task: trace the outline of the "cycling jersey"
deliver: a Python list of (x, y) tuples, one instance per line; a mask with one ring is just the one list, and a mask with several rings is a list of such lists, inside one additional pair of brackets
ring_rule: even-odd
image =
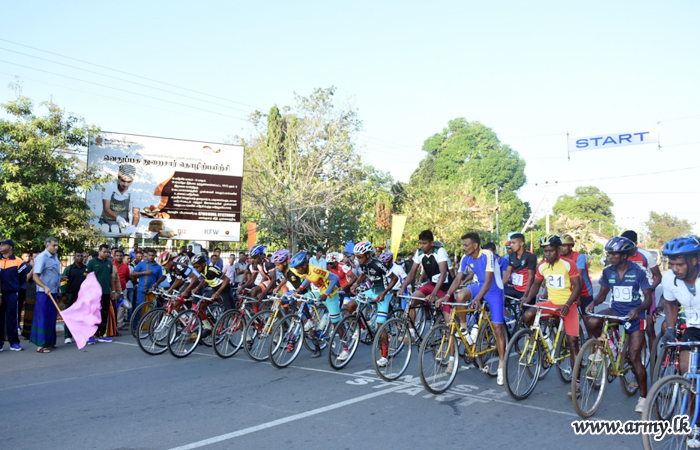
[(547, 260), (543, 260), (537, 267), (536, 275), (536, 279), (540, 281), (546, 280), (546, 285), (548, 292), (548, 300), (555, 305), (563, 305), (567, 303), (571, 294), (572, 286), (571, 279), (580, 277), (580, 274), (574, 262), (568, 258), (560, 257), (554, 264), (550, 264)]
[(197, 274), (196, 270), (192, 266), (178, 262), (174, 262), (170, 270), (169, 274), (177, 279), (184, 280), (188, 278), (191, 273)]
[(511, 281), (516, 291), (525, 292), (525, 290), (529, 280), (529, 270), (537, 270), (537, 257), (533, 254), (525, 250), (521, 258), (518, 257), (516, 252), (511, 253), (509, 256), (509, 265), (513, 267), (511, 274)]
[(218, 287), (224, 282), (224, 274), (218, 267), (214, 266), (206, 266), (205, 264), (203, 276), (205, 280), (209, 287), (213, 288)]
[(396, 276), (398, 280), (392, 289), (393, 290), (398, 291), (406, 278), (408, 276), (404, 269), (402, 265), (395, 263), (391, 266), (390, 272)]
[(342, 264), (338, 264), (334, 270), (328, 264), (326, 270), (338, 276), (339, 280), (340, 287), (343, 288), (348, 285), (347, 275), (346, 275), (349, 270), (346, 266)]
[(379, 290), (383, 291), (389, 285), (390, 271), (383, 263), (376, 258), (372, 257), (367, 264), (360, 264), (360, 270), (365, 274), (367, 279), (371, 282), (373, 291)]
[(663, 275), (661, 285), (662, 283), (664, 298), (668, 301), (676, 301), (683, 307), (687, 326), (695, 328), (700, 328), (700, 278), (696, 279), (694, 283), (696, 293), (692, 293), (687, 284), (682, 280), (678, 280), (670, 269)]
[(572, 250), (570, 254), (569, 259), (575, 262), (581, 276), (582, 280), (582, 288), (580, 296), (583, 297), (588, 297), (592, 296), (593, 292), (593, 288), (590, 279), (588, 271), (588, 266), (586, 256), (580, 253), (576, 252)]
[(285, 275), (287, 279), (288, 282), (291, 283), (295, 290), (301, 286), (303, 279), (302, 277), (290, 268), (288, 268)]
[[(290, 270), (300, 277), (305, 278), (301, 285), (305, 287), (312, 283), (320, 290), (321, 294), (327, 294), (328, 297), (335, 297), (338, 291), (338, 277), (334, 274), (320, 267), (312, 265), (308, 265), (308, 273), (304, 275), (298, 273), (294, 268), (290, 268)], [(330, 293), (326, 292), (331, 289)]]
[(276, 268), (275, 264), (270, 262), (265, 258), (261, 264), (250, 264), (248, 268), (252, 274), (257, 274), (255, 284), (260, 284), (264, 280), (271, 280), (270, 272)]
[[(641, 305), (643, 300), (642, 296), (640, 295), (642, 290), (651, 288), (645, 272), (641, 267), (636, 264), (628, 264), (628, 267), (621, 280), (616, 266), (609, 266), (604, 269), (599, 282), (600, 286), (610, 288), (612, 295), (611, 309), (617, 314), (621, 316), (625, 316), (633, 309)], [(639, 317), (643, 317), (641, 313)]]
[[(439, 263), (444, 262), (449, 263), (449, 258), (446, 250), (442, 247), (437, 248), (435, 246), (432, 254), (426, 254), (419, 250), (416, 253), (413, 259), (415, 264), (420, 264), (430, 283), (436, 285), (440, 277), (440, 270)], [(447, 291), (452, 283), (453, 278), (448, 269), (445, 279), (439, 289)]]
[(491, 319), (493, 323), (498, 324), (503, 323), (504, 306), (504, 297), (502, 277), (500, 268), (494, 254), (488, 250), (480, 250), (476, 259), (469, 255), (466, 255), (462, 258), (460, 272), (465, 275), (468, 269), (472, 270), (481, 282), (467, 286), (472, 295), (472, 299), (476, 297), (481, 290), (486, 279), (486, 273), (489, 272), (493, 274), (491, 286), (483, 298), (488, 302), (491, 313)]

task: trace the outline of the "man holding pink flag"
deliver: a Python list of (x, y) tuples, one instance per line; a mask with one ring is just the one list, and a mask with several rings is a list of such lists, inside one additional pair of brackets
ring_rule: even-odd
[(37, 353), (50, 353), (52, 348), (56, 347), (56, 334), (57, 306), (54, 300), (57, 298), (61, 280), (61, 273), (60, 262), (57, 255), (58, 249), (58, 242), (56, 238), (50, 237), (45, 240), (46, 249), (35, 258), (33, 280), (37, 286), (37, 294), (30, 338), (31, 342), (37, 345)]

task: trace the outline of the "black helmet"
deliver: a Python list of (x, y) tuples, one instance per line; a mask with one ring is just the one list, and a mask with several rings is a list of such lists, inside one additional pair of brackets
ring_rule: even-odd
[(207, 261), (207, 256), (203, 253), (201, 253), (196, 255), (192, 258), (191, 263), (192, 265), (201, 264), (205, 264)]

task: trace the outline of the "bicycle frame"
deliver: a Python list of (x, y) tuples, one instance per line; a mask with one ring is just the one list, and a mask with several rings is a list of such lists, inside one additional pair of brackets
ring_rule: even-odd
[(456, 319), (457, 314), (463, 312), (474, 314), (479, 313), (479, 319), (476, 325), (480, 329), (487, 324), (493, 330), (493, 325), (487, 312), (485, 301), (479, 309), (470, 308), (463, 303), (449, 302), (443, 302), (442, 305), (451, 306), (450, 319), (446, 325), (449, 327), (449, 332), (448, 351), (451, 356), (454, 350), (453, 346), (453, 342), (455, 338), (455, 334), (458, 334), (459, 338), (465, 347), (465, 357), (472, 358), (494, 351), (496, 347), (477, 352), (476, 348), (478, 343), (476, 340), (470, 345), (461, 330)]
[(590, 314), (587, 316), (592, 317), (603, 318), (604, 322), (603, 329), (598, 339), (604, 345), (605, 351), (611, 362), (612, 375), (617, 377), (622, 376), (628, 371), (633, 369), (631, 365), (624, 369), (623, 352), (627, 338), (626, 330), (623, 325), (621, 328), (618, 352), (617, 357), (613, 357), (613, 351), (609, 343), (610, 337), (609, 332), (611, 327), (621, 325), (621, 323), (615, 323), (611, 324), (609, 320), (624, 321), (627, 317), (622, 317), (598, 314)]
[[(559, 344), (560, 339), (564, 338), (564, 322), (562, 318), (560, 318), (556, 333), (555, 338), (552, 342), (552, 348), (550, 349), (541, 327), (540, 322), (543, 311), (547, 310), (555, 313), (558, 309), (543, 306), (531, 305), (525, 305), (525, 307), (531, 307), (537, 309), (533, 324), (530, 328), (535, 333), (534, 342), (540, 342), (545, 350), (544, 354), (547, 359), (547, 363), (553, 365), (557, 362), (569, 357), (569, 355), (556, 358), (556, 350)], [(520, 360), (529, 352), (526, 363), (530, 364), (531, 363), (536, 351), (536, 346), (533, 345), (531, 351), (522, 353)]]
[(423, 337), (421, 333), (410, 315), (410, 309), (421, 309), (428, 310), (431, 316), (432, 323), (436, 323), (439, 315), (441, 318), (441, 310), (435, 306), (424, 297), (417, 297), (404, 295), (400, 295), (396, 297), (408, 300), (412, 300), (410, 305), (404, 311), (401, 317), (416, 333), (415, 338), (415, 342), (418, 346), (423, 341)]

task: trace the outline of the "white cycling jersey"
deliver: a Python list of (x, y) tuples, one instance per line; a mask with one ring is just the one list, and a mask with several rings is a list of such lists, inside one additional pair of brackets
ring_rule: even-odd
[(675, 301), (684, 307), (686, 322), (688, 327), (700, 328), (700, 278), (695, 280), (695, 295), (692, 294), (684, 281), (676, 278), (672, 271), (669, 270), (663, 275), (662, 280), (663, 293), (664, 297), (667, 301)]

